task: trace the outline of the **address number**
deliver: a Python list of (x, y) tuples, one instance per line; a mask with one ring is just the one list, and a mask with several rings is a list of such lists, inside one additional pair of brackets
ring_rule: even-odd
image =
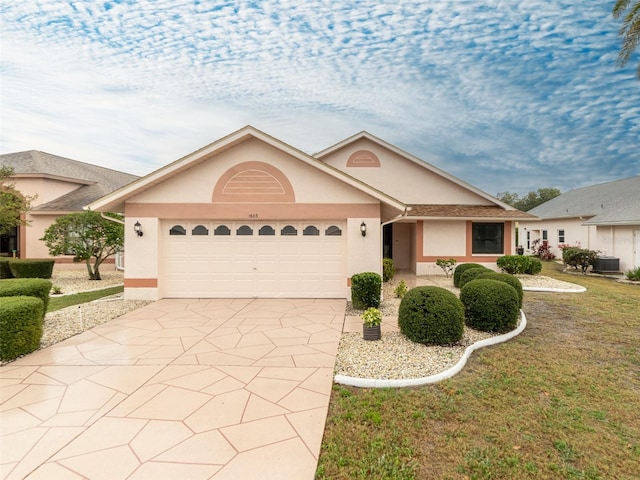
[(250, 213), (249, 216), (249, 218), (256, 219), (258, 218), (258, 214), (256, 213)]

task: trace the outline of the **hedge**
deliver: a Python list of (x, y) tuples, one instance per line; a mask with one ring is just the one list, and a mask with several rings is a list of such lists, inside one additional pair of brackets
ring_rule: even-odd
[(48, 307), (49, 301), (49, 295), (52, 285), (51, 281), (43, 279), (38, 279), (24, 278), (17, 279), (7, 279), (0, 281), (0, 297), (26, 296), (39, 298), (43, 302), (44, 310), (43, 317)]
[(32, 352), (39, 348), (43, 330), (44, 305), (41, 299), (28, 296), (0, 297), (0, 360), (9, 361)]
[(0, 279), (6, 279), (13, 278), (13, 275), (9, 266), (9, 261), (13, 259), (10, 258), (0, 258)]
[(461, 275), (468, 269), (473, 268), (483, 267), (482, 265), (475, 263), (464, 263), (466, 264), (461, 264), (456, 267), (454, 271), (453, 278), (453, 282), (455, 287), (460, 288), (459, 284)]
[(459, 282), (459, 288), (462, 288), (465, 284), (481, 275), (481, 274), (493, 271), (481, 266), (479, 267), (469, 268), (464, 271), (460, 277)]
[(37, 278), (50, 279), (54, 268), (55, 260), (51, 259), (13, 259), (9, 261), (9, 267), (13, 276), (16, 278)]
[(465, 316), (465, 322), (469, 327), (486, 332), (507, 332), (512, 330), (516, 327), (520, 313), (518, 295), (517, 291), (510, 285), (501, 281), (488, 279), (476, 279), (469, 282), (461, 289), (460, 298), (464, 306)]
[(523, 307), (522, 306), (523, 298), (523, 289), (521, 281), (515, 276), (504, 273), (495, 272), (489, 271), (490, 272), (485, 272), (475, 278), (478, 279), (488, 279), (501, 281), (510, 285), (515, 289), (518, 294), (519, 302), (519, 308)]
[(398, 324), (401, 332), (411, 340), (415, 342), (430, 345), (450, 345), (459, 341), (462, 337), (464, 329), (464, 310), (461, 302), (454, 293), (442, 288), (433, 286), (421, 286), (409, 290), (402, 300), (399, 309)]
[(382, 278), (379, 274), (372, 272), (364, 272), (356, 274), (351, 277), (351, 292), (352, 304), (354, 308), (364, 310), (372, 307), (377, 308), (380, 306), (381, 298)]

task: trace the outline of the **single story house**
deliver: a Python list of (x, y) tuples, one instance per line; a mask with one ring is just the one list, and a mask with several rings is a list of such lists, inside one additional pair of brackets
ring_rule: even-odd
[[(85, 205), (139, 178), (136, 176), (35, 150), (0, 155), (0, 166), (12, 167), (14, 174), (10, 180), (18, 191), (27, 196), (35, 197), (26, 216), (27, 224), (13, 229), (9, 234), (0, 236), (0, 256), (13, 256), (14, 252), (22, 258), (49, 258), (48, 248), (41, 240), (47, 227), (51, 225), (60, 216), (71, 213), (82, 212)], [(56, 261), (71, 262), (74, 256), (57, 257)]]
[(443, 272), (434, 263), (439, 258), (455, 258), (460, 262), (477, 262), (492, 265), (500, 255), (514, 253), (515, 222), (532, 216), (515, 209), (472, 186), (364, 131), (311, 156), (249, 125), (89, 204), (88, 209), (125, 213), (125, 247), (126, 253), (125, 296), (132, 299), (241, 297), (348, 298), (351, 275), (366, 271), (381, 272), (382, 256), (392, 258), (397, 268), (422, 274)]
[(552, 253), (560, 258), (562, 254), (559, 244), (578, 245), (583, 248), (600, 251), (601, 255), (619, 259), (619, 271), (626, 271), (640, 266), (640, 176), (623, 179), (571, 190), (527, 212), (542, 219), (534, 224), (523, 221), (520, 225), (523, 229), (527, 243), (526, 248), (531, 248), (533, 241), (538, 239), (547, 243)]

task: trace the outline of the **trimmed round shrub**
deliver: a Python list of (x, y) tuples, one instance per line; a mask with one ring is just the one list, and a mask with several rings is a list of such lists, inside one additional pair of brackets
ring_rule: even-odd
[(54, 268), (55, 260), (51, 259), (13, 259), (8, 263), (12, 273), (15, 278), (37, 278), (50, 279)]
[(43, 279), (33, 279), (29, 278), (21, 279), (15, 278), (0, 281), (0, 297), (26, 296), (39, 298), (43, 302), (45, 314), (48, 307), (50, 290), (52, 285), (51, 281)]
[(515, 288), (505, 282), (489, 279), (477, 279), (469, 282), (461, 289), (460, 299), (464, 305), (465, 323), (470, 327), (482, 331), (503, 333), (513, 330), (517, 325), (520, 312), (518, 294)]
[(489, 279), (494, 280), (501, 281), (510, 285), (515, 289), (518, 294), (519, 304), (519, 308), (523, 307), (522, 306), (523, 296), (523, 289), (521, 281), (517, 277), (505, 273), (491, 272), (485, 272), (475, 278), (478, 279)]
[(453, 278), (453, 282), (455, 287), (460, 288), (459, 284), (461, 275), (468, 269), (473, 268), (483, 267), (482, 265), (475, 263), (464, 263), (466, 264), (461, 264), (456, 267), (454, 271)]
[(40, 299), (27, 296), (17, 296), (0, 298), (0, 360), (9, 361), (34, 351), (38, 349), (43, 331), (44, 304)]
[(364, 310), (372, 307), (377, 308), (380, 306), (381, 298), (382, 276), (373, 272), (364, 272), (356, 274), (351, 277), (351, 295), (352, 303), (354, 308)]
[(506, 255), (498, 258), (496, 262), (497, 266), (504, 272), (510, 274), (524, 274), (529, 267), (530, 263), (531, 257), (520, 255)]
[(394, 278), (396, 271), (394, 263), (391, 258), (383, 258), (383, 282), (388, 282)]
[(481, 274), (493, 271), (481, 266), (480, 267), (470, 268), (464, 271), (460, 277), (459, 282), (459, 288), (462, 288), (465, 284), (481, 275)]
[(9, 266), (9, 261), (12, 259), (8, 258), (0, 258), (0, 279), (6, 279), (13, 278), (13, 275)]
[(542, 270), (542, 263), (540, 259), (538, 258), (529, 257), (530, 261), (524, 273), (530, 275), (535, 275), (539, 274)]
[(456, 343), (462, 338), (464, 327), (464, 310), (461, 302), (455, 294), (443, 288), (432, 286), (421, 286), (409, 290), (402, 300), (399, 309), (398, 323), (401, 332), (411, 340), (415, 342), (430, 345), (450, 345)]

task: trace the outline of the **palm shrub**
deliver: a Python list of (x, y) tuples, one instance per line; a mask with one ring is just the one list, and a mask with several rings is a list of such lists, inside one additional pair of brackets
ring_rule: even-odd
[(517, 324), (520, 310), (519, 305), (518, 292), (510, 285), (501, 281), (489, 279), (477, 279), (469, 282), (461, 288), (460, 299), (464, 307), (465, 322), (469, 327), (486, 332), (507, 332), (513, 330)]
[(450, 345), (456, 343), (462, 338), (464, 327), (464, 310), (461, 302), (455, 294), (443, 288), (432, 286), (421, 286), (409, 290), (402, 300), (399, 309), (398, 323), (401, 332), (411, 340), (415, 342), (430, 345)]
[(0, 297), (0, 360), (9, 361), (26, 354), (33, 352), (39, 348), (43, 330), (44, 304), (39, 298), (27, 296), (13, 296), (11, 297)]
[(504, 273), (488, 271), (483, 273), (476, 277), (476, 279), (488, 279), (501, 281), (512, 286), (518, 294), (519, 303), (518, 307), (521, 308), (523, 300), (523, 289), (521, 281), (517, 277)]
[(383, 261), (383, 282), (388, 282), (393, 279), (394, 276), (396, 271), (394, 263), (392, 259), (390, 258), (384, 258)]
[(455, 287), (460, 288), (459, 284), (461, 275), (468, 269), (473, 268), (483, 267), (482, 265), (475, 263), (464, 263), (466, 264), (461, 264), (456, 267), (454, 271), (453, 278), (453, 282)]
[(474, 279), (483, 273), (487, 272), (491, 272), (493, 271), (481, 266), (480, 267), (470, 268), (465, 270), (460, 277), (459, 284), (459, 288), (462, 288), (465, 284)]
[(382, 277), (378, 273), (372, 272), (364, 272), (353, 275), (351, 279), (351, 294), (352, 304), (354, 308), (362, 310), (372, 307), (378, 308), (380, 305), (381, 297)]

